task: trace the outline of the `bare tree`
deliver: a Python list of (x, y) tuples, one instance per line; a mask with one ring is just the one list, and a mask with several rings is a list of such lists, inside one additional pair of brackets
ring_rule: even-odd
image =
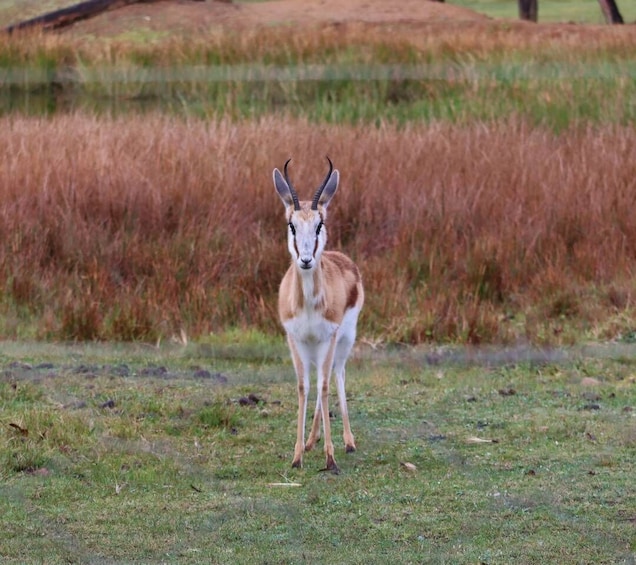
[(86, 0), (76, 4), (23, 21), (17, 23), (5, 28), (4, 31), (10, 34), (15, 31), (36, 28), (40, 28), (44, 31), (49, 31), (69, 26), (78, 21), (90, 18), (110, 10), (118, 9), (131, 4), (142, 3), (152, 3), (160, 0)]
[[(609, 24), (623, 24), (624, 20), (619, 10), (615, 0), (598, 0), (606, 22)], [(538, 0), (518, 0), (519, 16), (521, 20), (537, 22), (538, 18)]]
[(538, 0), (518, 0), (519, 11), (519, 15), (520, 19), (527, 21), (537, 22), (538, 18)]
[(623, 24), (624, 22), (623, 18), (619, 10), (615, 0), (598, 0), (605, 19), (606, 23), (611, 24)]

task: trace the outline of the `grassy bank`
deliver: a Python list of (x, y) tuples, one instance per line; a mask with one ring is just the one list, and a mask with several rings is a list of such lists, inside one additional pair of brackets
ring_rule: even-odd
[(114, 114), (154, 110), (187, 116), (251, 118), (274, 114), (294, 115), (318, 121), (376, 123), (379, 119), (398, 122), (442, 120), (463, 123), (522, 114), (533, 122), (558, 128), (580, 121), (633, 123), (636, 69), (631, 56), (636, 43), (630, 30), (573, 26), (552, 30), (548, 25), (538, 31), (517, 25), (495, 23), (440, 26), (400, 26), (388, 33), (383, 27), (366, 25), (326, 26), (294, 31), (281, 27), (240, 33), (218, 32), (208, 37), (177, 37), (147, 43), (66, 36), (31, 36), (0, 39), (0, 113), (51, 114), (79, 109)]
[(313, 125), (303, 120), (270, 118), (246, 123), (185, 121), (154, 115), (113, 120), (73, 114), (49, 119), (3, 118), (0, 130), (0, 191), (0, 247), (2, 335), (10, 338), (153, 340), (182, 334), (200, 337), (234, 327), (254, 327), (266, 333), (279, 332), (274, 306), (278, 283), (288, 264), (282, 209), (271, 185), (271, 169), (293, 156), (292, 175), (302, 195), (310, 192), (323, 174), (325, 154), (332, 155), (344, 178), (329, 221), (329, 246), (350, 253), (360, 265), (368, 295), (361, 332), (366, 338), (414, 343), (425, 341), (478, 342), (499, 341), (566, 342), (579, 337), (612, 338), (631, 335), (633, 320), (633, 262), (636, 239), (630, 162), (636, 162), (634, 130), (626, 126), (572, 127), (558, 134), (515, 120), (464, 126), (445, 125), (394, 127)]
[[(402, 350), (398, 355), (359, 354), (348, 370), (350, 409), (359, 451), (348, 456), (336, 436), (340, 476), (317, 472), (324, 462), (321, 450), (307, 455), (304, 470), (291, 469), (295, 395), (291, 363), (270, 364), (257, 357), (227, 363), (196, 348), (170, 354), (142, 349), (56, 348), (16, 348), (3, 343), (0, 384), (0, 553), (4, 563), (233, 563), (298, 562), (384, 563), (398, 555), (401, 563), (632, 563), (634, 556), (634, 451), (635, 447), (633, 361), (579, 359), (560, 365), (545, 363), (482, 367), (439, 364), (431, 367), (419, 353)], [(335, 408), (334, 429), (341, 423)]]

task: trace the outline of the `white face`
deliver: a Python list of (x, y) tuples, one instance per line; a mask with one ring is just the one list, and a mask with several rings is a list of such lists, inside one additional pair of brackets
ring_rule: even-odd
[(329, 162), (329, 171), (322, 184), (316, 192), (312, 201), (300, 201), (287, 176), (287, 166), (290, 160), (285, 163), (285, 176), (276, 167), (273, 171), (273, 180), (275, 188), (285, 207), (288, 224), (288, 248), (293, 260), (301, 270), (308, 272), (315, 268), (319, 261), (327, 240), (326, 230), (324, 226), (328, 206), (337, 189), (339, 181), (339, 170), (334, 170), (331, 161), (327, 158)]
[(315, 268), (325, 247), (327, 239), (323, 213), (318, 210), (313, 210), (301, 209), (303, 210), (293, 211), (289, 217), (288, 230), (288, 248), (292, 258), (296, 263), (300, 269), (309, 271)]

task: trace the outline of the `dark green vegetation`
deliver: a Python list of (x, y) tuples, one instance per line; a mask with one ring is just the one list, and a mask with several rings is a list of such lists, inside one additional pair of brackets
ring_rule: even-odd
[[(280, 359), (285, 352), (264, 342), (256, 355), (230, 348), (210, 345), (169, 352), (124, 348), (28, 348), (4, 344), (0, 382), (0, 540), (4, 563), (165, 562), (194, 563), (383, 563), (399, 554), (401, 563), (632, 563), (636, 549), (633, 537), (636, 502), (633, 486), (636, 446), (634, 364), (628, 349), (613, 359), (573, 358), (556, 363), (535, 352), (535, 361), (522, 361), (514, 351), (505, 365), (462, 365), (457, 354), (419, 351), (361, 352), (350, 365), (349, 393), (353, 427), (359, 450), (346, 456), (339, 440), (336, 453), (343, 473), (339, 477), (319, 472), (324, 459), (320, 450), (307, 456), (304, 470), (290, 469), (294, 432), (295, 397), (291, 364)], [(339, 436), (339, 418), (335, 407), (334, 427)], [(484, 360), (503, 360), (501, 352)]]

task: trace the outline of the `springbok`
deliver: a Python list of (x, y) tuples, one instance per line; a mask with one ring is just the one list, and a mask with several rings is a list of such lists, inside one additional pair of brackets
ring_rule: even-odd
[[(311, 201), (300, 201), (286, 171), (291, 158), (284, 164), (284, 176), (276, 167), (273, 171), (274, 186), (284, 205), (288, 229), (288, 248), (293, 262), (282, 279), (279, 292), (279, 315), (285, 330), (297, 378), (298, 405), (297, 434), (292, 467), (302, 467), (303, 452), (311, 450), (320, 438), (320, 424), (322, 419), (324, 431), (324, 448), (326, 456), (326, 470), (337, 474), (339, 470), (334, 457), (334, 448), (331, 437), (328, 401), (331, 372), (335, 371), (338, 397), (343, 424), (343, 435), (346, 452), (353, 452), (356, 448), (349, 421), (345, 388), (345, 365), (355, 340), (357, 319), (364, 301), (364, 293), (360, 273), (354, 262), (342, 253), (334, 251), (324, 251), (327, 238), (326, 228), (327, 208), (337, 189), (339, 181), (339, 171), (334, 169), (328, 156), (329, 171)], [(305, 423), (308, 395), (310, 387), (310, 369), (313, 364), (317, 370), (317, 398), (311, 431), (305, 444)]]

